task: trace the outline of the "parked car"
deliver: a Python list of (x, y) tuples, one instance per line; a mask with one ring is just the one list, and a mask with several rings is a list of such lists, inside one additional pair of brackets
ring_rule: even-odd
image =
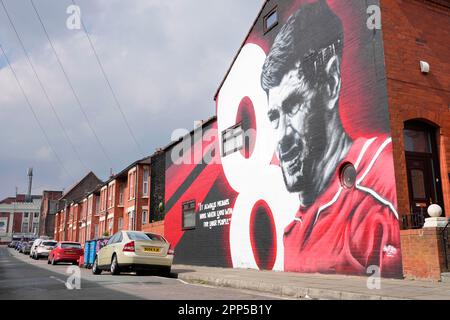
[(54, 240), (37, 239), (34, 242), (30, 252), (30, 257), (36, 260), (38, 260), (43, 257), (48, 258), (50, 251), (52, 251), (56, 246), (58, 242)]
[(56, 265), (57, 263), (64, 262), (73, 263), (71, 264), (77, 265), (81, 256), (83, 256), (84, 252), (81, 244), (77, 242), (70, 242), (65, 241), (61, 242), (58, 242), (56, 246), (52, 249), (48, 255), (48, 264)]
[(15, 248), (16, 244), (17, 246), (18, 241), (15, 240), (11, 242), (8, 244), (9, 249), (10, 248)]
[(20, 252), (24, 254), (29, 254), (32, 246), (33, 245), (33, 241), (27, 241), (22, 244)]
[(163, 271), (166, 275), (170, 274), (174, 255), (174, 250), (170, 248), (170, 245), (165, 238), (160, 235), (137, 231), (120, 231), (111, 237), (107, 243), (96, 255), (92, 269), (93, 274), (99, 275), (104, 270), (109, 270), (113, 275), (117, 275), (121, 272), (131, 271), (135, 271), (139, 273), (151, 270), (158, 270)]
[(24, 245), (25, 241), (20, 241), (16, 244), (15, 249), (15, 250), (20, 252), (23, 245)]

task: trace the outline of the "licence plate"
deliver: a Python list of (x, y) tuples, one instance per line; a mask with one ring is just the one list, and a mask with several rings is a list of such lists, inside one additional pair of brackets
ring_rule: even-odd
[(144, 248), (145, 253), (146, 252), (159, 253), (161, 250), (161, 248), (151, 247), (148, 247)]

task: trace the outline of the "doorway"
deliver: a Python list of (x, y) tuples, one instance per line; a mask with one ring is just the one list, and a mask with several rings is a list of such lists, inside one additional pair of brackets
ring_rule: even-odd
[(425, 218), (428, 218), (427, 208), (432, 204), (439, 204), (443, 209), (443, 200), (441, 184), (440, 167), (436, 140), (437, 130), (436, 128), (422, 121), (409, 121), (405, 123), (404, 135), (407, 175), (411, 215), (408, 228), (422, 228)]

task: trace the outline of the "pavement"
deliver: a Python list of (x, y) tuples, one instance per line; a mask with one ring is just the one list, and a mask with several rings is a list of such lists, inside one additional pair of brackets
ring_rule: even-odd
[(224, 287), (248, 290), (261, 293), (269, 293), (276, 296), (288, 298), (303, 299), (357, 300), (450, 300), (450, 283), (413, 280), (380, 279), (378, 289), (369, 289), (374, 283), (371, 278), (365, 277), (313, 274), (303, 274), (242, 269), (231, 269), (178, 265), (174, 265), (172, 270), (178, 274), (178, 279), (192, 283), (206, 284), (219, 287)]

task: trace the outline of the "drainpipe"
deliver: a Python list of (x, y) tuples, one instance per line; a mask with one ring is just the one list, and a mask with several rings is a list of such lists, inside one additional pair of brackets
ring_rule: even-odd
[(135, 232), (137, 228), (137, 219), (138, 213), (137, 215), (138, 209), (137, 204), (138, 192), (138, 188), (139, 166), (137, 163), (136, 168), (136, 178), (134, 182), (135, 184), (134, 192), (135, 192), (135, 212), (134, 227)]

